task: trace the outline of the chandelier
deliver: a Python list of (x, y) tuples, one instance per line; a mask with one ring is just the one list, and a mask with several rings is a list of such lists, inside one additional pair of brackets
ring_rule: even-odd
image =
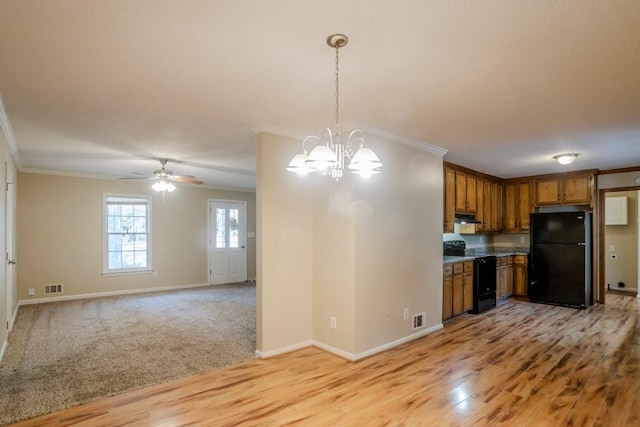
[[(380, 172), (382, 164), (375, 152), (369, 148), (365, 146), (365, 137), (363, 131), (356, 129), (350, 132), (344, 144), (343, 140), (339, 114), (339, 49), (347, 44), (349, 38), (342, 34), (332, 34), (327, 39), (327, 44), (335, 50), (335, 123), (332, 129), (327, 127), (323, 131), (320, 137), (313, 135), (307, 136), (302, 142), (302, 151), (295, 155), (289, 164), (287, 170), (303, 176), (314, 172), (325, 176), (329, 176), (338, 181), (343, 177), (345, 166), (355, 174), (367, 178)], [(307, 144), (317, 144), (309, 153), (307, 150)]]

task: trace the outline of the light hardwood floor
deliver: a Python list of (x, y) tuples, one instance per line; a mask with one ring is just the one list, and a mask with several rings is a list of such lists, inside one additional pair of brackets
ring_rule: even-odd
[(22, 426), (78, 425), (83, 426), (172, 426), (185, 425), (208, 426), (244, 425), (367, 426), (445, 426), (449, 425), (562, 426), (640, 426), (640, 334), (637, 329), (640, 300), (629, 296), (607, 295), (607, 304), (580, 310), (509, 300), (494, 310), (477, 316), (470, 315), (447, 324), (443, 330), (380, 354), (352, 363), (315, 348), (309, 348), (263, 361), (257, 360), (76, 407), (16, 424)]

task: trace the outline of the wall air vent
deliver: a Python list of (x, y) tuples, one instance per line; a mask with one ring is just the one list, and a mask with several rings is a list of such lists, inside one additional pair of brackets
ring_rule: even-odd
[(426, 315), (426, 313), (417, 313), (419, 314), (414, 314), (412, 320), (413, 320), (412, 325), (412, 329), (418, 329), (424, 327), (424, 319)]
[(44, 293), (45, 295), (50, 294), (56, 294), (63, 293), (63, 285), (64, 284), (61, 283), (57, 284), (48, 284), (44, 286)]

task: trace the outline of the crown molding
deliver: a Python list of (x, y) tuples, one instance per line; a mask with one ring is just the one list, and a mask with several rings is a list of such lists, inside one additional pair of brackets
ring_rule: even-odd
[(21, 167), (21, 164), (17, 147), (15, 141), (15, 137), (11, 126), (9, 120), (2, 98), (0, 93), (0, 128), (5, 137), (8, 147), (14, 162), (19, 171)]
[(362, 124), (358, 126), (364, 132), (395, 142), (408, 146), (442, 157), (449, 151), (447, 149), (416, 139), (397, 135), (366, 125)]

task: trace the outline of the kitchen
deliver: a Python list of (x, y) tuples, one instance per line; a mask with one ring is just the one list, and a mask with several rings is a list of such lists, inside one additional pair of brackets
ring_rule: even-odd
[[(604, 300), (596, 280), (597, 254), (597, 236), (598, 220), (591, 220), (596, 211), (596, 180), (601, 171), (591, 170), (501, 180), (445, 161), (444, 168), (445, 193), (444, 198), (443, 251), (443, 320), (451, 319), (464, 313), (480, 313), (491, 309), (508, 297), (582, 308)], [(552, 237), (559, 242), (549, 242), (549, 230), (559, 229)], [(571, 245), (561, 246), (566, 238), (575, 238)], [(560, 248), (561, 254), (549, 252), (549, 248)], [(531, 247), (537, 248), (532, 265)], [(571, 232), (573, 225), (577, 220), (576, 233)], [(558, 258), (565, 262), (549, 262)], [(575, 283), (572, 287), (564, 284)]]

